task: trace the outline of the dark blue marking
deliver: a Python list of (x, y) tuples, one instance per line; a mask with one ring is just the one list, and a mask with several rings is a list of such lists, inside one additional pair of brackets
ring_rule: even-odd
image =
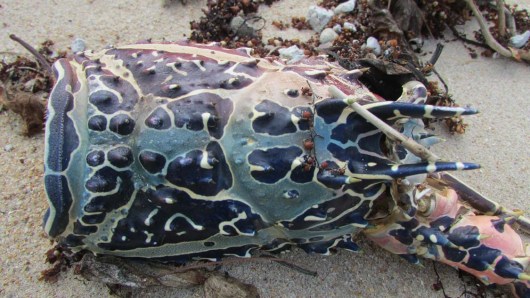
[(337, 245), (338, 248), (340, 248), (355, 252), (359, 251), (360, 248), (359, 247), (356, 243), (352, 241), (351, 237), (349, 237), (345, 239), (347, 240), (341, 239)]
[[(252, 64), (248, 65), (241, 63), (237, 65), (234, 70), (235, 73), (244, 73), (253, 77), (259, 77), (262, 73), (262, 71), (258, 68), (256, 64)], [(225, 67), (229, 66), (228, 65), (228, 62), (227, 64)]]
[(112, 165), (119, 168), (124, 168), (130, 166), (133, 162), (134, 161), (132, 151), (129, 147), (123, 146), (118, 146), (108, 151), (107, 156), (107, 158)]
[[(281, 221), (281, 224), (291, 230), (299, 230), (311, 228), (312, 226), (321, 225), (310, 230), (315, 231), (333, 230), (340, 227), (354, 223), (359, 224), (365, 224), (366, 222), (364, 216), (369, 209), (369, 203), (367, 201), (360, 206), (356, 206), (360, 203), (361, 199), (347, 194), (345, 194), (320, 204), (315, 208), (308, 209), (291, 221)], [(336, 219), (331, 223), (322, 224), (324, 223), (321, 221), (306, 221), (305, 218), (311, 216), (321, 218)], [(344, 214), (340, 220), (338, 217), (347, 210), (356, 207), (352, 212)]]
[[(447, 246), (449, 242), (448, 240), (442, 232), (437, 228), (430, 228), (423, 226), (422, 226), (412, 232), (412, 235), (415, 239), (417, 235), (422, 235), (424, 239), (423, 240), (422, 242), (428, 244), (435, 244), (443, 246)], [(433, 234), (436, 238), (436, 242), (431, 241), (430, 236), (432, 236)]]
[[(130, 171), (122, 171), (118, 172), (108, 167), (106, 167), (95, 174), (99, 173), (103, 179), (113, 179), (115, 184), (118, 177), (122, 180), (117, 192), (110, 195), (98, 196), (90, 199), (90, 201), (84, 206), (84, 210), (91, 213), (98, 212), (106, 213), (116, 209), (126, 204), (130, 199), (135, 188), (132, 179), (133, 173)], [(99, 172), (103, 170), (106, 170), (103, 172)]]
[(128, 135), (132, 133), (134, 129), (135, 125), (135, 121), (132, 118), (125, 114), (119, 114), (110, 119), (109, 129), (113, 132), (122, 135)]
[[(100, 243), (100, 247), (110, 250), (129, 250), (143, 247), (160, 246), (165, 244), (191, 242), (205, 240), (220, 233), (219, 226), (222, 222), (228, 222), (238, 217), (240, 213), (246, 214), (247, 218), (236, 221), (235, 226), (241, 231), (247, 233), (253, 233), (267, 226), (258, 214), (253, 213), (249, 206), (242, 202), (230, 200), (220, 201), (203, 200), (191, 197), (185, 192), (164, 186), (160, 186), (156, 189), (149, 189), (145, 192), (140, 190), (137, 194), (127, 216), (119, 221), (116, 226), (110, 243)], [(196, 225), (200, 225), (203, 229), (196, 229), (184, 217), (175, 217), (169, 225), (170, 232), (165, 230), (167, 221), (176, 214), (181, 214), (185, 216)], [(229, 233), (228, 237), (237, 235), (236, 229), (226, 227), (224, 231)], [(158, 209), (158, 213), (150, 218), (149, 225), (146, 225), (146, 220), (153, 209)], [(145, 232), (153, 234), (150, 244), (145, 242), (146, 237)], [(170, 204), (166, 203), (166, 198), (170, 198), (174, 203)], [(209, 254), (200, 253), (202, 258)], [(121, 240), (124, 235), (128, 241)], [(222, 257), (222, 253), (215, 256)]]
[(293, 169), (291, 173), (290, 178), (293, 182), (300, 183), (309, 183), (313, 181), (314, 173), (316, 168), (313, 164), (309, 169), (309, 170), (306, 169), (304, 164), (302, 164)]
[(327, 167), (324, 169), (319, 169), (317, 176), (317, 180), (324, 185), (329, 188), (336, 189), (343, 187), (347, 177), (340, 174), (340, 168), (335, 162), (331, 161), (324, 161), (327, 163)]
[(86, 226), (80, 223), (79, 219), (78, 221), (75, 222), (74, 225), (73, 233), (77, 235), (88, 235), (97, 232), (97, 230), (98, 230), (96, 226)]
[(107, 118), (101, 115), (95, 115), (97, 116), (92, 116), (88, 121), (88, 127), (90, 130), (97, 131), (105, 131), (107, 126)]
[(85, 186), (88, 191), (96, 193), (99, 192), (107, 192), (112, 190), (116, 187), (117, 183), (118, 172), (108, 166), (100, 169), (96, 172), (86, 181)]
[(96, 151), (91, 151), (91, 152), (87, 154), (86, 161), (89, 166), (94, 167), (98, 166), (104, 163), (105, 159), (105, 154), (103, 151), (99, 150), (94, 150)]
[[(206, 129), (211, 136), (219, 140), (223, 135), (225, 127), (233, 111), (233, 103), (230, 99), (224, 98), (212, 93), (203, 93), (199, 95), (195, 95), (171, 102), (166, 106), (174, 113), (174, 124), (176, 127), (183, 128), (194, 131), (198, 131)], [(210, 115), (207, 122), (207, 127), (205, 128), (202, 114), (209, 113)]]
[[(55, 214), (52, 223), (51, 227), (48, 232), (51, 237), (56, 237), (64, 231), (69, 222), (69, 210), (72, 204), (72, 195), (70, 192), (67, 179), (61, 175), (52, 175), (50, 174), (45, 176), (45, 187), (50, 203), (55, 210)], [(47, 213), (49, 217), (49, 211)]]
[(263, 100), (263, 101), (254, 107), (259, 112), (263, 112), (267, 114), (258, 117), (252, 121), (252, 127), (256, 133), (260, 133), (267, 134), (275, 136), (287, 134), (296, 132), (298, 127), (293, 123), (291, 117), (292, 115), (288, 108), (282, 106), (275, 102), (268, 100)]
[(111, 75), (111, 74), (108, 70), (103, 68), (105, 64), (100, 62), (100, 59), (90, 60), (89, 60), (85, 57), (79, 57), (78, 54), (75, 58), (77, 62), (78, 62), (83, 65), (83, 67), (85, 71), (85, 76), (86, 78), (93, 77), (100, 75)]
[(159, 173), (164, 167), (166, 163), (166, 158), (162, 155), (158, 153), (150, 151), (143, 151), (139, 156), (139, 160), (142, 165), (148, 172), (152, 174)]
[[(299, 107), (301, 106), (293, 108), (292, 113), (295, 116), (300, 119), (300, 120), (297, 125), (298, 125), (298, 130), (302, 131), (306, 131), (310, 130), (311, 126), (311, 124), (313, 121), (312, 116), (313, 118), (313, 113), (310, 107)], [(304, 116), (303, 114), (308, 112), (311, 116), (307, 119), (302, 116)]]
[[(289, 240), (282, 238), (277, 238), (266, 244), (261, 247), (260, 250), (264, 251), (268, 251), (272, 253), (279, 253), (283, 251), (289, 250), (293, 247)], [(285, 243), (289, 243), (290, 244), (285, 244)]]
[(120, 78), (114, 75), (104, 75), (99, 77), (105, 86), (114, 91), (119, 93), (122, 99), (121, 103), (114, 107), (116, 108), (115, 112), (120, 110), (125, 111), (133, 111), (139, 99), (139, 95), (133, 85), (128, 81)]
[(474, 226), (465, 226), (459, 227), (451, 230), (448, 236), (449, 241), (450, 241), (456, 245), (461, 246), (465, 248), (477, 247), (480, 243), (479, 238), (480, 234), (478, 228)]
[(83, 215), (82, 220), (84, 223), (93, 225), (101, 223), (105, 219), (106, 215), (105, 213), (101, 213), (97, 214)]
[(117, 95), (109, 91), (103, 90), (99, 90), (94, 92), (89, 95), (89, 102), (94, 105), (97, 109), (99, 111), (106, 114), (113, 114), (120, 111), (132, 111), (138, 101), (138, 96), (134, 88), (130, 86), (129, 90), (121, 90), (127, 94), (120, 93), (122, 100), (121, 104)]
[(474, 269), (478, 271), (484, 271), (488, 269), (490, 265), (492, 265), (495, 260), (502, 254), (500, 250), (488, 247), (484, 245), (480, 245), (479, 247), (470, 249), (468, 251), (469, 256), (468, 261), (463, 264), (470, 268)]
[(504, 229), (506, 222), (503, 218), (499, 218), (497, 219), (492, 219), (491, 222), (493, 226), (496, 230), (497, 232), (502, 233), (504, 232)]
[[(396, 117), (395, 111), (397, 110), (403, 117), (422, 118), (426, 116), (426, 106), (412, 103), (396, 102), (391, 103), (386, 105), (381, 105), (369, 108), (369, 111), (380, 118), (391, 124), (398, 120)], [(451, 117), (455, 116), (460, 108), (447, 107), (437, 106), (432, 106), (432, 110), (431, 114), (433, 118), (438, 118)], [(476, 114), (478, 111), (474, 109), (470, 108), (466, 108), (462, 115), (469, 115)], [(388, 120), (388, 118), (396, 118), (392, 120)]]
[(252, 178), (264, 183), (271, 184), (275, 183), (284, 178), (291, 169), (294, 160), (303, 153), (301, 148), (294, 146), (284, 148), (273, 148), (266, 150), (254, 150), (248, 157), (249, 164), (263, 167), (265, 171), (251, 171)]
[(84, 242), (85, 236), (75, 235), (71, 234), (64, 238), (65, 239), (60, 240), (60, 244), (66, 247), (75, 247), (84, 245)]
[(405, 159), (408, 154), (409, 154), (408, 150), (404, 147), (400, 145), (396, 145), (394, 148), (396, 149), (394, 150), (400, 160), (401, 160)]
[(146, 126), (155, 129), (161, 130), (170, 128), (172, 123), (168, 113), (162, 108), (158, 107), (146, 118), (145, 123)]
[(335, 239), (332, 239), (332, 240), (316, 242), (312, 242), (301, 244), (297, 245), (307, 253), (312, 253), (325, 254), (329, 252), (334, 247), (335, 243)]
[[(365, 201), (353, 211), (344, 215), (339, 219), (331, 223), (322, 225), (314, 228), (310, 228), (311, 231), (316, 231), (331, 230), (348, 225), (354, 224), (357, 226), (367, 226), (369, 222), (365, 219), (370, 209), (370, 205), (369, 201)], [(338, 218), (340, 214), (336, 214), (335, 217), (332, 215), (328, 218)], [(344, 209), (339, 211), (344, 211)]]
[(411, 245), (413, 242), (413, 238), (411, 235), (410, 231), (405, 229), (397, 229), (389, 231), (389, 235), (391, 235), (392, 236), (400, 242), (406, 245)]
[(417, 219), (413, 218), (412, 218), (408, 221), (400, 222), (398, 223), (406, 229), (411, 230), (419, 226), (419, 221)]
[[(356, 143), (359, 135), (374, 131), (378, 129), (356, 113), (352, 113), (347, 116), (346, 123), (337, 125), (332, 129), (331, 134), (331, 138), (345, 144), (349, 141)], [(371, 149), (370, 152), (380, 153), (379, 147), (380, 147), (378, 142), (377, 146), (373, 148), (368, 147), (363, 149)], [(381, 135), (380, 131), (378, 134)]]
[(208, 158), (211, 162), (212, 169), (201, 168), (200, 164), (203, 157), (203, 151), (199, 150), (194, 150), (190, 151), (183, 156), (179, 156), (170, 162), (167, 171), (166, 179), (173, 184), (178, 186), (185, 187), (198, 194), (208, 196), (214, 196), (223, 190), (228, 189), (232, 186), (232, 176), (221, 147), (217, 142), (210, 142), (206, 149), (208, 153)]
[(468, 253), (465, 251), (460, 250), (456, 248), (446, 247), (442, 247), (442, 250), (444, 254), (445, 258), (446, 258), (451, 261), (458, 263), (462, 262)]
[(452, 224), (454, 220), (454, 218), (447, 216), (443, 216), (439, 218), (430, 223), (430, 226), (433, 228), (438, 228), (438, 230), (441, 225), (444, 229), (444, 230), (449, 228)]
[(522, 265), (519, 263), (513, 260), (508, 259), (506, 256), (502, 256), (500, 260), (496, 263), (494, 272), (498, 275), (504, 278), (513, 279), (517, 279), (519, 278), (519, 274), (524, 273), (524, 269)]
[(336, 122), (339, 118), (343, 111), (348, 105), (344, 101), (340, 99), (326, 99), (315, 104), (316, 114), (323, 119), (325, 123), (330, 124)]
[[(424, 162), (413, 164), (401, 164), (396, 172), (392, 168), (392, 164), (385, 164), (379, 163), (372, 167), (365, 166), (364, 163), (352, 162), (349, 164), (353, 166), (353, 171), (359, 173), (363, 173), (379, 175), (385, 175), (390, 176), (394, 178), (411, 176), (413, 175), (429, 173), (428, 168), (431, 163)], [(434, 172), (447, 171), (451, 171), (458, 170), (456, 163), (452, 162), (435, 162), (434, 164), (436, 168)], [(479, 168), (480, 166), (470, 163), (464, 163), (464, 166), (462, 170), (470, 170)]]

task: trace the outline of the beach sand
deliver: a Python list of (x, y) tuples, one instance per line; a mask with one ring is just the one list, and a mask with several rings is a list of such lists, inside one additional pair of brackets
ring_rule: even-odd
[[(461, 42), (449, 41), (436, 67), (450, 87), (450, 92), (460, 105), (470, 105), (482, 111), (479, 115), (467, 117), (468, 129), (464, 135), (449, 136), (441, 126), (435, 131), (446, 139), (445, 143), (436, 146), (434, 151), (445, 159), (475, 162), (483, 165), (480, 170), (455, 174), (484, 195), (508, 207), (522, 209), (529, 215), (528, 194), (530, 190), (529, 104), (530, 66), (505, 59), (471, 58)], [(20, 117), (9, 111), (0, 113), (0, 279), (0, 297), (103, 297), (109, 295), (106, 287), (98, 283), (86, 281), (70, 272), (63, 274), (57, 283), (49, 284), (38, 280), (40, 271), (49, 267), (44, 262), (44, 253), (53, 246), (41, 228), (42, 217), (47, 207), (43, 186), (43, 133), (29, 138), (22, 136), (23, 124)], [(110, 44), (126, 44), (150, 38), (154, 41), (183, 39), (190, 33), (189, 22), (199, 18), (206, 1), (190, 1), (185, 7), (176, 1), (168, 7), (162, 7), (162, 1), (132, 1), (70, 0), (39, 1), (25, 0), (0, 1), (0, 52), (26, 53), (24, 49), (10, 40), (7, 35), (13, 33), (36, 46), (46, 39), (54, 40), (57, 49), (66, 49), (77, 36), (86, 40), (88, 49), (97, 49)], [(414, 266), (362, 239), (358, 242), (364, 251), (355, 254), (343, 250), (332, 256), (307, 255), (299, 249), (281, 256), (318, 272), (318, 277), (311, 277), (275, 264), (259, 262), (253, 262), (221, 267), (235, 277), (258, 287), (261, 297), (443, 297), (443, 293), (432, 290), (436, 277), (431, 261), (424, 262), (424, 267)], [(269, 25), (275, 19), (289, 22), (291, 16), (306, 16), (307, 8), (316, 1), (283, 0), (269, 8), (259, 10), (268, 25), (265, 29), (265, 37), (280, 36), (306, 38), (311, 35), (311, 31), (299, 32), (294, 30), (280, 31)], [(465, 288), (456, 271), (448, 266), (438, 265), (438, 270), (447, 294), (452, 297), (458, 296)], [(141, 291), (140, 297), (174, 296), (183, 297), (189, 296), (201, 297), (204, 293), (198, 288), (168, 292), (154, 288)], [(428, 41), (424, 49), (427, 54), (434, 49), (436, 41)], [(523, 0), (519, 4), (530, 8), (530, 0)], [(471, 30), (476, 24), (470, 23), (466, 29)]]

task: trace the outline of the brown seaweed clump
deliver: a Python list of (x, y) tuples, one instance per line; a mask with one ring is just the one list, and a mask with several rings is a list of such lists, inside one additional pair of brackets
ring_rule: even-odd
[(24, 135), (29, 136), (42, 132), (44, 128), (46, 104), (46, 100), (54, 84), (54, 79), (51, 73), (47, 72), (47, 67), (56, 60), (66, 56), (66, 52), (57, 52), (52, 49), (53, 42), (48, 40), (40, 45), (38, 52), (45, 58), (48, 65), (44, 66), (33, 60), (22, 56), (18, 56), (10, 61), (5, 60), (0, 61), (0, 109), (8, 109), (20, 115), (23, 119), (25, 124)]

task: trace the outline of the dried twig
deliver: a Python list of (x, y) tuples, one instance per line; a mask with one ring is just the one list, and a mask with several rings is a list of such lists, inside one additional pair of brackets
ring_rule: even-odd
[(506, 7), (504, 7), (504, 13), (505, 15), (508, 32), (510, 36), (514, 36), (516, 33), (516, 23), (515, 18), (510, 10)]
[(505, 57), (513, 58), (517, 60), (521, 60), (530, 61), (530, 51), (520, 50), (511, 48), (507, 49), (500, 44), (493, 36), (489, 30), (488, 26), (485, 20), (480, 11), (476, 5), (473, 0), (464, 0), (469, 7), (472, 11), (478, 22), (485, 40), (488, 46), (495, 51), (501, 55)]
[(498, 18), (498, 28), (499, 34), (501, 37), (505, 37), (506, 33), (506, 17), (504, 11), (504, 0), (496, 0), (497, 4)]
[(50, 63), (47, 61), (45, 57), (34, 48), (26, 42), (15, 35), (12, 33), (9, 37), (13, 40), (17, 42), (21, 45), (33, 55), (38, 61), (41, 65), (42, 69), (43, 67), (53, 78), (53, 71), (52, 71)]
[(44, 76), (46, 75), (42, 72), (32, 67), (24, 66), (18, 66), (17, 68), (20, 70), (26, 70), (35, 72), (43, 76)]

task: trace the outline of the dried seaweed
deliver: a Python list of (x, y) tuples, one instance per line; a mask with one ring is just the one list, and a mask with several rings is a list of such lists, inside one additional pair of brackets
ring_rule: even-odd
[(38, 51), (44, 57), (46, 65), (44, 66), (35, 61), (23, 56), (18, 56), (11, 59), (4, 58), (0, 63), (0, 107), (11, 110), (20, 115), (23, 119), (25, 124), (24, 135), (30, 136), (38, 133), (43, 132), (45, 119), (46, 100), (53, 86), (54, 79), (47, 67), (56, 60), (66, 56), (66, 52), (57, 52), (52, 49), (53, 42), (48, 40), (42, 43)]

